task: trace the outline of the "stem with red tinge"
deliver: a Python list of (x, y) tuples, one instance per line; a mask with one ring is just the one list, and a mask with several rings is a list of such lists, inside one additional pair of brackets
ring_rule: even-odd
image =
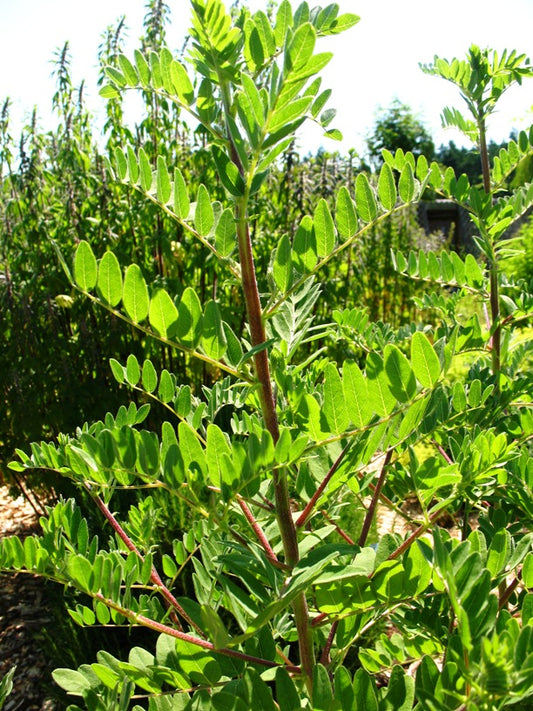
[[(204, 634), (200, 627), (193, 621), (163, 582), (157, 570), (152, 566), (150, 577), (151, 581), (160, 589), (162, 595), (171, 608), (175, 610), (187, 623), (200, 634)], [(113, 529), (118, 535), (128, 549), (136, 554), (142, 562), (144, 558), (124, 529), (122, 527), (99, 496), (90, 491), (90, 493), (97, 506)], [(181, 628), (179, 621), (175, 616), (173, 621)]]
[[(248, 194), (244, 194), (237, 202), (237, 231), (242, 283), (251, 338), (252, 347), (260, 346), (265, 343), (266, 339), (249, 229), (247, 210)], [(286, 563), (292, 568), (299, 562), (299, 550), (296, 529), (291, 512), (286, 469), (282, 467), (274, 469), (273, 478), (276, 512)], [(255, 353), (253, 361), (255, 373), (259, 387), (259, 395), (264, 422), (275, 444), (279, 438), (279, 427), (271, 379), (268, 352), (265, 348)], [(307, 687), (311, 692), (313, 672), (315, 661), (307, 602), (304, 591), (293, 601), (293, 607), (299, 643), (300, 660)]]

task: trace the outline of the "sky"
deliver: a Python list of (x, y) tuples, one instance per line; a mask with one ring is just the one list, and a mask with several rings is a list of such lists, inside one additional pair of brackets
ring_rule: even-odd
[[(435, 54), (447, 58), (463, 58), (471, 43), (498, 50), (515, 49), (526, 54), (533, 60), (533, 0), (402, 0), (337, 0), (342, 12), (353, 12), (362, 18), (357, 25), (342, 35), (320, 40), (319, 51), (333, 51), (335, 56), (323, 73), (323, 88), (331, 88), (333, 93), (328, 106), (337, 109), (337, 117), (331, 126), (342, 130), (345, 139), (339, 144), (324, 138), (318, 126), (310, 125), (300, 133), (299, 145), (303, 150), (316, 151), (321, 145), (327, 150), (364, 152), (365, 139), (371, 132), (380, 109), (387, 109), (396, 98), (409, 106), (430, 132), (437, 146), (452, 140), (464, 145), (459, 133), (440, 129), (440, 114), (444, 105), (463, 107), (458, 92), (450, 83), (422, 73), (418, 64), (431, 62)], [(116, 24), (121, 16), (126, 15), (127, 38), (126, 53), (131, 55), (143, 30), (142, 25), (147, 0), (93, 0), (89, 3), (78, 0), (0, 0), (0, 104), (7, 96), (11, 98), (12, 134), (16, 135), (36, 104), (41, 127), (48, 131), (54, 124), (51, 108), (54, 82), (51, 76), (54, 54), (67, 40), (70, 44), (72, 80), (76, 87), (85, 79), (85, 94), (89, 108), (98, 121), (105, 101), (97, 95), (97, 50), (106, 27)], [(499, 142), (508, 139), (511, 129), (528, 128), (533, 122), (533, 78), (505, 94), (489, 124), (489, 137)], [(171, 13), (171, 23), (167, 32), (167, 43), (172, 50), (181, 48), (189, 23), (189, 0), (167, 0)], [(250, 9), (266, 8), (266, 0), (249, 0)]]

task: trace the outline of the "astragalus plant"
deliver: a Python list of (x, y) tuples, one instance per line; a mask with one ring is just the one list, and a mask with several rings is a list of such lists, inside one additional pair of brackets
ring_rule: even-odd
[[(304, 120), (313, 120), (337, 137), (319, 76), (332, 54), (316, 50), (318, 39), (349, 29), (359, 19), (332, 5), (311, 10), (305, 1), (295, 9), (285, 0), (269, 13), (241, 10), (230, 15), (220, 0), (193, 0), (188, 60), (179, 62), (168, 49), (118, 59), (101, 94), (111, 100), (126, 90), (139, 89), (166, 97), (203, 126), (225, 199), (213, 201), (205, 184), (192, 194), (179, 168), (159, 156), (153, 165), (142, 148), (117, 147), (110, 166), (116, 179), (158, 205), (217, 265), (217, 287), (206, 302), (185, 282), (177, 294), (147, 283), (137, 263), (123, 268), (114, 254), (82, 240), (67, 271), (74, 288), (143, 335), (205, 363), (214, 383), (195, 391), (176, 374), (130, 355), (126, 363), (110, 362), (116, 380), (144, 394), (145, 405), (124, 407), (54, 443), (35, 444), (11, 466), (21, 472), (44, 466), (68, 476), (90, 495), (109, 527), (109, 541), (94, 537), (74, 501), (59, 502), (42, 520), (43, 536), (1, 541), (0, 568), (42, 574), (82, 593), (71, 615), (80, 625), (142, 625), (158, 634), (151, 647), (135, 647), (121, 660), (104, 651), (77, 670), (57, 669), (53, 678), (87, 709), (339, 710), (472, 709), (528, 708), (533, 690), (533, 573), (530, 332), (525, 329), (532, 310), (531, 285), (509, 281), (497, 266), (502, 253), (514, 248), (505, 233), (533, 202), (530, 184), (509, 192), (505, 179), (521, 160), (533, 152), (533, 131), (523, 132), (498, 157), (481, 186), (412, 154), (384, 152), (385, 162), (374, 182), (359, 173), (353, 191), (340, 187), (331, 206), (322, 198), (292, 233), (278, 234), (268, 273), (256, 273), (251, 226), (260, 220), (254, 202), (278, 156), (288, 147)], [(396, 270), (429, 285), (423, 305), (436, 319), (398, 330), (369, 321), (363, 310), (334, 307), (325, 323), (314, 318), (324, 268), (345, 250), (356, 249), (362, 235), (386, 217), (416, 202), (427, 187), (468, 209), (478, 234), (479, 259), (450, 252), (395, 255)], [(471, 52), (465, 62), (437, 60), (430, 70), (458, 83), (471, 111), (487, 111), (506, 87), (532, 73), (523, 55)], [(183, 501), (187, 510), (186, 532), (165, 551), (157, 550), (149, 533), (157, 511), (150, 493), (157, 489)], [(132, 487), (145, 490), (145, 498), (125, 514), (114, 513), (113, 493)], [(245, 325), (238, 334), (227, 324), (236, 284), (246, 307)], [(389, 509), (406, 522), (402, 534), (375, 528), (376, 513)], [(144, 427), (151, 400), (163, 403), (170, 415), (158, 432)], [(485, 150), (482, 114), (463, 124)], [(465, 298), (487, 310), (487, 319), (461, 317)], [(330, 342), (345, 343), (343, 363), (327, 357)], [(228, 404), (233, 415), (228, 426), (216, 415)], [(453, 537), (443, 524), (451, 522), (460, 533)]]

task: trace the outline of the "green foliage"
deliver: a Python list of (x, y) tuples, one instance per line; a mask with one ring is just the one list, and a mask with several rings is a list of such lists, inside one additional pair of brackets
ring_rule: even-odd
[(479, 137), (479, 122), (484, 122), (493, 111), (502, 94), (516, 83), (521, 84), (524, 78), (533, 77), (533, 70), (525, 54), (519, 54), (514, 50), (510, 52), (504, 50), (500, 57), (497, 52), (472, 45), (465, 60), (453, 59), (452, 61), (437, 57), (432, 65), (421, 65), (421, 69), (426, 73), (441, 77), (451, 82), (458, 87), (473, 119), (467, 119), (456, 109), (445, 108), (442, 116), (443, 124), (456, 127), (476, 144)]
[[(526, 283), (509, 282), (499, 263), (511, 246), (505, 232), (531, 207), (533, 191), (527, 184), (500, 195), (502, 181), (533, 152), (533, 129), (522, 133), (495, 159), (489, 175), (486, 146), (482, 139), (483, 189), (419, 154), (385, 148), (379, 174), (358, 173), (347, 185), (332, 180), (305, 211), (261, 239), (270, 222), (259, 219), (279, 159), (305, 120), (315, 120), (334, 138), (332, 111), (316, 77), (332, 55), (315, 52), (317, 38), (339, 33), (359, 20), (334, 5), (311, 10), (305, 1), (295, 9), (285, 0), (267, 14), (243, 9), (229, 14), (221, 0), (192, 0), (191, 50), (187, 59), (175, 59), (156, 32), (132, 61), (119, 54), (101, 94), (116, 103), (133, 87), (171, 111), (187, 111), (200, 125), (206, 169), (198, 183), (171, 143), (116, 141), (107, 167), (127, 198), (172, 225), (184, 246), (182, 271), (165, 269), (162, 248), (153, 266), (137, 243), (126, 263), (106, 244), (78, 238), (71, 265), (57, 246), (70, 287), (139, 337), (161, 344), (168, 363), (143, 349), (109, 359), (113, 379), (136, 392), (138, 399), (49, 442), (34, 443), (9, 465), (16, 474), (46, 470), (67, 478), (94, 503), (109, 536), (99, 535), (73, 498), (56, 502), (41, 519), (42, 535), (0, 541), (0, 569), (38, 573), (78, 593), (68, 611), (78, 626), (127, 625), (149, 629), (157, 639), (132, 647), (127, 657), (105, 650), (77, 669), (57, 668), (53, 679), (86, 709), (277, 709), (429, 709), (499, 709), (531, 703), (533, 677), (530, 585), (533, 573), (531, 369), (526, 368), (531, 335), (520, 328), (530, 316), (533, 298)], [(364, 247), (389, 219), (382, 287), (393, 301), (394, 277), (432, 283), (439, 292), (419, 299), (429, 319), (402, 325), (372, 321), (365, 309), (328, 283), (335, 264), (342, 278), (351, 274), (347, 255), (360, 250), (381, 269), (384, 252)], [(393, 221), (408, 214), (427, 187), (464, 207), (471, 217), (481, 258), (418, 249)], [(515, 53), (489, 60), (472, 49), (466, 64), (436, 61), (436, 70), (471, 97), (476, 120), (490, 111), (507, 85), (527, 75)], [(487, 308), (487, 320), (459, 317), (459, 302), (472, 296)], [(385, 510), (407, 521), (401, 534), (376, 525)], [(483, 139), (485, 127), (450, 110), (447, 115)], [(166, 412), (158, 426), (151, 425), (151, 408)], [(162, 522), (171, 531), (162, 546), (156, 531)], [(131, 489), (138, 492), (135, 502), (115, 507)], [(469, 357), (467, 374), (456, 367)], [(362, 520), (345, 512), (359, 508)]]
[(0, 681), (0, 710), (4, 705), (6, 700), (13, 688), (13, 678), (17, 667), (12, 667), (7, 673)]
[(523, 280), (530, 282), (533, 277), (533, 220), (529, 216), (513, 237), (505, 241), (502, 245), (500, 251), (503, 267), (506, 273), (509, 277), (513, 277), (516, 281)]

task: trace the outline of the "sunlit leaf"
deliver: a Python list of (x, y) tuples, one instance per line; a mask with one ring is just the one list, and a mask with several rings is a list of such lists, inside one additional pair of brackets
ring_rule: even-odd
[(431, 388), (437, 381), (441, 372), (441, 368), (438, 356), (424, 333), (417, 331), (413, 335), (411, 342), (411, 362), (412, 368), (417, 379), (423, 387)]
[(407, 203), (413, 200), (415, 193), (415, 183), (413, 171), (410, 163), (406, 162), (401, 172), (398, 185), (399, 194), (402, 200)]
[(95, 287), (97, 282), (97, 261), (91, 247), (88, 242), (82, 240), (78, 245), (74, 258), (74, 278), (77, 285), (84, 291), (89, 291)]
[(148, 289), (140, 268), (137, 264), (132, 264), (127, 268), (124, 279), (122, 300), (124, 308), (127, 314), (133, 322), (138, 323), (142, 322), (148, 315), (149, 305)]
[(142, 372), (142, 380), (143, 388), (149, 393), (154, 392), (157, 386), (158, 379), (156, 371), (150, 359), (146, 359), (143, 365)]
[(368, 393), (368, 387), (366, 379), (359, 367), (354, 361), (345, 361), (343, 365), (343, 386), (346, 405), (351, 421), (359, 428), (364, 427), (370, 420), (373, 412)]
[(180, 62), (174, 60), (170, 66), (170, 74), (173, 85), (179, 99), (189, 106), (194, 102), (194, 90), (192, 84), (185, 68)]
[(363, 221), (368, 223), (375, 219), (377, 215), (377, 206), (375, 197), (367, 177), (362, 173), (358, 173), (355, 183), (355, 195), (356, 207), (358, 214)]
[(196, 208), (194, 218), (195, 227), (201, 236), (206, 237), (210, 232), (214, 225), (214, 214), (209, 194), (206, 187), (201, 183), (198, 190)]
[(236, 228), (234, 215), (232, 210), (226, 207), (223, 211), (217, 223), (215, 230), (215, 245), (217, 250), (222, 257), (227, 257), (232, 253), (236, 246)]
[(138, 77), (135, 68), (124, 54), (118, 54), (118, 63), (123, 74), (128, 84), (133, 87), (137, 86), (138, 82)]
[(316, 32), (313, 26), (309, 23), (304, 23), (298, 27), (293, 36), (285, 56), (285, 66), (289, 72), (297, 70), (306, 64), (312, 56), (314, 50), (316, 39)]
[(378, 185), (378, 195), (381, 203), (385, 210), (392, 210), (396, 203), (397, 194), (396, 193), (396, 187), (392, 171), (388, 163), (384, 163), (379, 174)]
[(166, 204), (169, 200), (171, 195), (171, 189), (170, 178), (165, 159), (161, 156), (157, 156), (157, 198), (162, 204)]
[(142, 146), (139, 150), (139, 163), (141, 188), (146, 193), (150, 192), (152, 185), (152, 180), (153, 174), (151, 165), (149, 160)]
[(283, 0), (280, 4), (277, 10), (274, 29), (276, 44), (279, 47), (283, 46), (288, 29), (292, 26), (293, 21), (292, 8), (289, 0)]
[(97, 291), (99, 296), (112, 307), (118, 305), (122, 298), (123, 287), (122, 282), (122, 272), (118, 260), (112, 251), (106, 251), (98, 266), (98, 270)]
[(324, 372), (324, 393), (323, 414), (327, 423), (327, 429), (336, 434), (342, 433), (347, 427), (350, 420), (344, 394), (342, 383), (337, 369), (333, 363), (329, 363)]
[(231, 481), (225, 481), (226, 469), (221, 461), (223, 454), (231, 456), (231, 449), (221, 429), (217, 426), (213, 424), (209, 424), (207, 428), (207, 441), (206, 454), (209, 477), (213, 485), (221, 488), (223, 483), (231, 484)]
[(367, 382), (370, 401), (371, 401), (374, 409), (380, 416), (388, 416), (392, 411), (396, 403), (396, 398), (392, 393), (390, 388), (389, 379), (386, 373), (383, 359), (377, 352), (372, 352), (367, 355), (366, 368)]
[(308, 273), (314, 268), (318, 260), (316, 236), (313, 227), (313, 222), (311, 216), (304, 216), (299, 225), (294, 237), (292, 253), (295, 269), (301, 273)]
[(178, 318), (178, 311), (168, 293), (164, 289), (159, 289), (150, 300), (149, 309), (149, 320), (151, 325), (158, 334), (164, 338), (172, 337), (176, 330), (176, 325)]
[(139, 364), (137, 358), (132, 354), (130, 354), (127, 359), (126, 370), (126, 378), (129, 384), (135, 387), (139, 381), (141, 377), (141, 372)]
[(347, 188), (343, 185), (337, 194), (335, 218), (339, 236), (344, 241), (350, 239), (356, 234), (358, 226), (357, 214), (354, 203)]
[(317, 248), (317, 253), (319, 257), (325, 257), (330, 255), (335, 246), (335, 228), (333, 220), (326, 201), (322, 198), (319, 202), (314, 214), (313, 222)]
[(184, 219), (188, 217), (190, 209), (190, 203), (187, 188), (181, 171), (176, 167), (174, 170), (174, 211), (179, 218)]
[(289, 236), (285, 233), (278, 243), (272, 268), (274, 280), (278, 289), (282, 292), (287, 291), (291, 285), (292, 281), (292, 264), (291, 257), (292, 251)]

